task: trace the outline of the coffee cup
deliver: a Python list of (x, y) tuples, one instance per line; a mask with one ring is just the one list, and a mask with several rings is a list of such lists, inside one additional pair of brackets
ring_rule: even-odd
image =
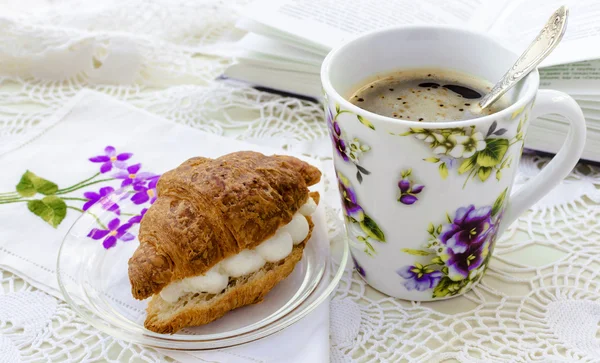
[[(433, 68), (457, 71), (492, 81), (499, 80), (519, 56), (484, 34), (453, 27), (424, 25), (397, 27), (375, 31), (348, 41), (332, 50), (323, 63), (321, 71), (326, 116), (333, 148), (333, 158), (352, 257), (358, 272), (370, 286), (390, 296), (410, 300), (427, 301), (450, 298), (466, 293), (481, 279), (492, 256), (495, 244), (508, 226), (568, 175), (582, 154), (586, 131), (583, 114), (576, 102), (566, 94), (552, 90), (539, 90), (539, 73), (534, 70), (507, 94), (508, 107), (490, 115), (459, 121), (423, 122), (386, 117), (359, 108), (347, 99), (357, 87), (376, 75), (402, 70)], [(539, 174), (513, 192), (513, 187), (529, 124), (535, 118), (546, 114), (560, 114), (570, 122), (570, 131), (562, 148)]]

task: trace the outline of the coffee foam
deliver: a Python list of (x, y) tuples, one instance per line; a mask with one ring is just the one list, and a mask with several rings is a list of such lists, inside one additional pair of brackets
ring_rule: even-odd
[(401, 71), (385, 75), (369, 82), (357, 90), (348, 100), (352, 103), (365, 110), (385, 116), (405, 120), (428, 122), (455, 121), (470, 119), (495, 113), (508, 106), (508, 102), (503, 98), (490, 107), (482, 110), (477, 105), (482, 96), (491, 90), (492, 84), (484, 80), (467, 74), (444, 70), (422, 69)]

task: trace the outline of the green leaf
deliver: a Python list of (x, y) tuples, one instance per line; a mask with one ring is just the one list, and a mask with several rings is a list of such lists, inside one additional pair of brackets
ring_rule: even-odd
[(369, 216), (365, 214), (363, 220), (360, 224), (361, 229), (370, 237), (382, 242), (385, 242), (385, 236), (374, 220), (372, 220)]
[(525, 106), (522, 106), (522, 107), (514, 111), (511, 116), (511, 119), (514, 119), (515, 118), (523, 112), (525, 108)]
[(499, 169), (496, 173), (496, 177), (497, 181), (501, 181), (500, 180), (502, 176), (502, 174), (500, 170)]
[[(433, 294), (433, 298), (438, 298), (448, 296), (453, 296), (461, 293), (464, 288), (470, 281), (466, 279), (459, 281), (453, 281), (447, 276), (442, 278), (438, 284), (434, 289)], [(444, 269), (442, 267), (442, 272)]]
[(448, 213), (446, 213), (446, 215), (448, 223), (453, 223), (452, 219)]
[(486, 167), (490, 167), (498, 165), (504, 157), (509, 147), (509, 141), (506, 139), (487, 139), (486, 142), (487, 144), (485, 149), (478, 152), (476, 161), (478, 165)]
[(447, 277), (443, 277), (436, 286), (433, 291), (433, 298), (437, 298), (444, 297), (450, 294), (451, 293), (449, 288), (456, 283)]
[(359, 115), (357, 115), (357, 119), (358, 119), (360, 123), (368, 127), (373, 130), (375, 130), (375, 128), (373, 124), (371, 122)]
[(446, 179), (448, 176), (448, 169), (446, 165), (446, 163), (441, 163), (438, 168), (440, 175), (442, 179)]
[(442, 225), (441, 224), (437, 227), (437, 231), (438, 235), (441, 233), (442, 229)]
[(449, 271), (448, 267), (446, 266), (445, 265), (442, 269), (442, 272), (447, 275)]
[(427, 256), (433, 253), (431, 252), (421, 250), (409, 249), (402, 249), (401, 251), (405, 253), (406, 253), (417, 256)]
[(27, 202), (28, 209), (33, 213), (41, 218), (53, 227), (56, 228), (62, 221), (65, 217), (67, 212), (67, 205), (61, 198), (54, 196), (48, 196), (41, 199), (31, 200)]
[(431, 260), (431, 264), (444, 265), (444, 263), (440, 257), (438, 257), (440, 256), (436, 257)]
[(16, 186), (16, 190), (21, 196), (26, 197), (30, 197), (38, 193), (45, 195), (52, 195), (58, 191), (58, 186), (54, 183), (50, 181), (46, 180), (27, 170), (22, 176), (19, 182)]
[(491, 174), (491, 173), (493, 169), (490, 167), (480, 167), (478, 171), (478, 175), (481, 181), (483, 182), (487, 180)]
[(459, 167), (458, 171), (459, 175), (464, 173), (472, 170), (477, 164), (478, 153), (476, 153), (471, 157), (469, 158), (464, 160)]
[(366, 249), (371, 252), (374, 253), (375, 251), (374, 247), (365, 239), (364, 242), (366, 246)]
[(340, 112), (340, 105), (338, 104), (335, 105), (336, 113), (337, 114), (341, 113)]
[(430, 223), (427, 230), (429, 232), (427, 233), (433, 234), (435, 230), (435, 226), (432, 224), (434, 223)]
[(497, 215), (502, 209), (504, 205), (508, 190), (508, 187), (504, 189), (504, 190), (499, 196), (494, 203), (492, 207), (492, 212), (491, 210), (492, 216), (493, 216)]
[(422, 159), (425, 161), (434, 163), (438, 163), (440, 160), (439, 158), (433, 157), (428, 157), (430, 158)]

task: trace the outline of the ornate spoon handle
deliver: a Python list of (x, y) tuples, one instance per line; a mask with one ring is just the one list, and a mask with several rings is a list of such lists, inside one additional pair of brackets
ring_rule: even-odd
[(488, 107), (496, 101), (513, 86), (533, 70), (554, 50), (561, 40), (566, 29), (568, 16), (568, 10), (566, 6), (562, 6), (554, 12), (536, 38), (503, 77), (500, 81), (496, 83), (492, 90), (481, 99), (479, 105), (482, 109)]

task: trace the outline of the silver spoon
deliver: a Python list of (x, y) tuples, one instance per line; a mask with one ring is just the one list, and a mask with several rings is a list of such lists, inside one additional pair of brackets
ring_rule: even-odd
[(496, 101), (518, 82), (533, 70), (554, 50), (561, 40), (566, 30), (568, 14), (568, 8), (563, 5), (554, 12), (536, 38), (514, 64), (506, 73), (499, 82), (496, 83), (490, 92), (483, 97), (479, 103), (481, 109), (488, 107)]

